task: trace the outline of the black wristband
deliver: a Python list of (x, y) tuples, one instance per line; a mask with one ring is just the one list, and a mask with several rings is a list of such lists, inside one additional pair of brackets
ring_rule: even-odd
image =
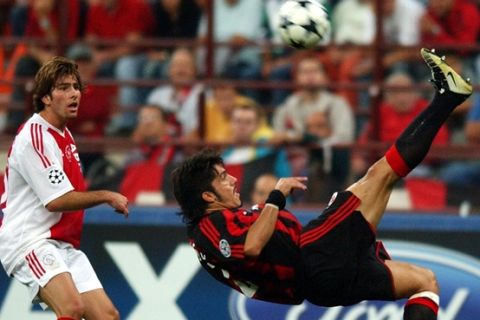
[(286, 202), (286, 198), (282, 192), (276, 189), (275, 189), (271, 191), (266, 201), (266, 203), (269, 203), (274, 205), (278, 207), (280, 209), (278, 210), (283, 210), (285, 208)]

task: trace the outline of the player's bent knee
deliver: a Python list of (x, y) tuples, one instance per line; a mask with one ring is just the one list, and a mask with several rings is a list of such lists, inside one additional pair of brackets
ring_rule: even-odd
[(70, 301), (62, 307), (61, 314), (63, 315), (67, 315), (76, 319), (81, 319), (84, 315), (85, 311), (85, 307), (81, 299), (75, 299)]
[(394, 183), (398, 178), (386, 161), (384, 157), (371, 166), (367, 171), (366, 175), (365, 175), (364, 179), (371, 180), (377, 180), (381, 181), (381, 183), (389, 185)]
[(120, 320), (120, 315), (119, 311), (115, 308), (114, 307), (111, 311), (111, 319), (114, 320)]
[(415, 281), (416, 285), (415, 285), (410, 289), (413, 290), (410, 294), (413, 294), (425, 291), (428, 291), (439, 294), (439, 289), (437, 281), (436, 276), (432, 270), (421, 267), (416, 266), (412, 266), (413, 270), (411, 270), (415, 272)]
[(110, 320), (119, 320), (120, 318), (120, 314), (118, 310), (114, 307), (112, 307), (107, 310), (106, 309), (101, 319)]
[(435, 293), (439, 293), (439, 289), (437, 279), (435, 274), (432, 270), (428, 269), (424, 269), (422, 270), (423, 276), (422, 274), (423, 284), (423, 288), (419, 290), (422, 291), (430, 291)]

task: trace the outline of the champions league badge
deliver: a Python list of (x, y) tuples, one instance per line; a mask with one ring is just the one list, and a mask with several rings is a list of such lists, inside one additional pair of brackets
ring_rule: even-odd
[(229, 258), (231, 255), (231, 249), (229, 244), (226, 239), (221, 239), (219, 243), (219, 248), (223, 256), (224, 256), (227, 258)]
[(51, 184), (52, 184), (56, 185), (61, 183), (65, 178), (64, 173), (61, 171), (57, 169), (51, 169), (48, 174), (48, 178)]
[[(441, 288), (440, 295), (440, 305), (438, 320), (477, 320), (480, 313), (480, 305), (477, 300), (480, 295), (480, 260), (461, 252), (422, 243), (391, 240), (393, 241), (382, 241), (393, 259), (411, 263), (431, 269), (436, 275)], [(299, 320), (306, 319), (329, 320), (398, 320), (403, 318), (403, 308), (406, 300), (392, 301), (364, 301), (358, 304), (346, 307), (341, 306), (329, 308), (325, 308), (313, 305), (307, 302), (295, 306), (274, 304), (248, 298), (232, 289), (229, 300), (229, 312), (234, 320), (277, 319)]]

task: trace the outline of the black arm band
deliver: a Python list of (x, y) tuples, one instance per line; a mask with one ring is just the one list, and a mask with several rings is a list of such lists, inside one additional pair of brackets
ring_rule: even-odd
[(280, 209), (278, 210), (283, 210), (285, 208), (286, 202), (286, 198), (282, 192), (276, 189), (274, 189), (269, 195), (266, 201), (266, 203), (269, 203), (274, 205), (278, 207)]

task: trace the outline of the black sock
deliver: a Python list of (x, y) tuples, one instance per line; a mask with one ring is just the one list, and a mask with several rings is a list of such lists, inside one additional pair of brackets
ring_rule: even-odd
[(409, 299), (406, 304), (404, 308), (404, 312), (403, 319), (406, 320), (437, 320), (438, 306), (434, 301), (428, 298), (424, 297), (419, 297), (417, 298)]
[(433, 141), (437, 133), (455, 108), (464, 101), (467, 97), (449, 92), (442, 94), (436, 93), (433, 99), (426, 109), (416, 117), (413, 121), (403, 132), (386, 154), (387, 161), (398, 176), (404, 177), (422, 161), (428, 152)]

